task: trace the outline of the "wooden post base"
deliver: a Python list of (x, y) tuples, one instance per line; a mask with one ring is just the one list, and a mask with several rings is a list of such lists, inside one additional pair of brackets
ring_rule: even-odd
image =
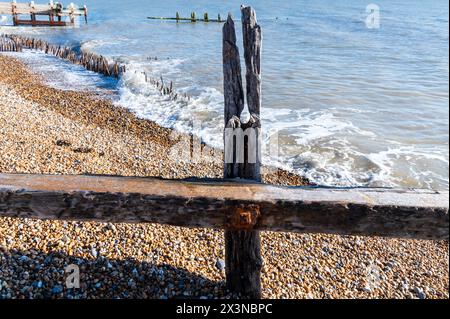
[(261, 244), (259, 231), (250, 231), (242, 230), (236, 231), (226, 230), (225, 234), (226, 280), (227, 288), (234, 293), (239, 293), (242, 298), (261, 299), (261, 281), (260, 274), (263, 263), (261, 255)]

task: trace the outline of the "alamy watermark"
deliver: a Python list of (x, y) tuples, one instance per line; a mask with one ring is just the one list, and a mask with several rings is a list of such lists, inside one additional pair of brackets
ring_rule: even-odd
[[(236, 128), (225, 128), (223, 135), (223, 150), (208, 146), (196, 135), (192, 135), (184, 134), (173, 131), (169, 137), (174, 143), (169, 150), (169, 156), (174, 162), (190, 164), (203, 164), (214, 163), (219, 164), (224, 163), (229, 164), (234, 163), (241, 164), (245, 162), (250, 164), (254, 164), (260, 162), (262, 157), (267, 157), (275, 161), (279, 160), (279, 131), (275, 129), (268, 130), (266, 134), (262, 134), (261, 128), (257, 127), (252, 127), (244, 128), (238, 127)], [(203, 128), (201, 121), (192, 121), (191, 132), (201, 132)]]
[(366, 13), (368, 14), (365, 21), (366, 27), (370, 29), (379, 29), (380, 27), (380, 7), (377, 5), (372, 3), (366, 6)]
[(65, 273), (69, 275), (66, 278), (66, 288), (70, 289), (72, 288), (79, 289), (80, 287), (80, 271), (79, 266), (74, 264), (69, 264), (65, 269)]

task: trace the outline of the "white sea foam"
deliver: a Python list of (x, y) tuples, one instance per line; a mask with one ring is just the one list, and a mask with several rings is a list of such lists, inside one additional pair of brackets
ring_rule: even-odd
[(18, 58), (22, 61), (36, 73), (41, 75), (48, 85), (62, 90), (95, 91), (98, 93), (110, 93), (116, 89), (116, 80), (102, 76), (94, 72), (85, 70), (83, 67), (69, 63), (63, 60), (39, 51), (24, 50), (22, 53), (6, 53), (9, 55)]

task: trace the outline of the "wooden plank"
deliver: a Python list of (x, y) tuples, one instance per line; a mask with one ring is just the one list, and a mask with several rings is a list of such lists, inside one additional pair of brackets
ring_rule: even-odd
[(67, 26), (67, 23), (63, 21), (49, 21), (31, 20), (21, 20), (17, 19), (16, 21), (16, 25), (25, 25), (44, 26)]
[(68, 16), (72, 15), (79, 16), (84, 16), (85, 14), (85, 13), (84, 9), (73, 9), (75, 10), (67, 9), (63, 9), (59, 14), (63, 16)]
[[(188, 227), (200, 227), (222, 229), (250, 229), (307, 233), (319, 233), (425, 239), (449, 239), (449, 191), (343, 188), (279, 187), (245, 182), (213, 180), (184, 181), (147, 178), (92, 176), (67, 176), (0, 174), (0, 216), (11, 217), (25, 217), (47, 219), (137, 223), (144, 222), (157, 223)], [(239, 219), (246, 210), (250, 213)]]
[[(33, 13), (36, 15), (49, 15), (53, 13), (58, 14), (62, 16), (67, 16), (71, 15), (80, 16), (85, 15), (85, 8), (73, 8), (73, 11), (70, 7), (68, 8), (59, 9), (54, 6), (47, 4), (35, 4), (32, 6), (28, 3), (15, 3), (15, 13), (22, 15), (29, 15)], [(12, 3), (8, 3), (0, 2), (0, 14), (12, 14), (13, 8)]]

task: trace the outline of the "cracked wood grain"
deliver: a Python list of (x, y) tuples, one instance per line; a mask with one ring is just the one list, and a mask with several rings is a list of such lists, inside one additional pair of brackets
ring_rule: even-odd
[(233, 229), (233, 219), (238, 208), (253, 205), (259, 207), (259, 213), (252, 229), (306, 233), (323, 233), (347, 235), (378, 236), (404, 238), (449, 240), (448, 191), (347, 188), (278, 187), (246, 181), (228, 180), (207, 180), (187, 181), (144, 178), (96, 176), (75, 176), (0, 174), (0, 217), (24, 217), (46, 219), (136, 223), (144, 222), (190, 227), (199, 227), (223, 229)]

